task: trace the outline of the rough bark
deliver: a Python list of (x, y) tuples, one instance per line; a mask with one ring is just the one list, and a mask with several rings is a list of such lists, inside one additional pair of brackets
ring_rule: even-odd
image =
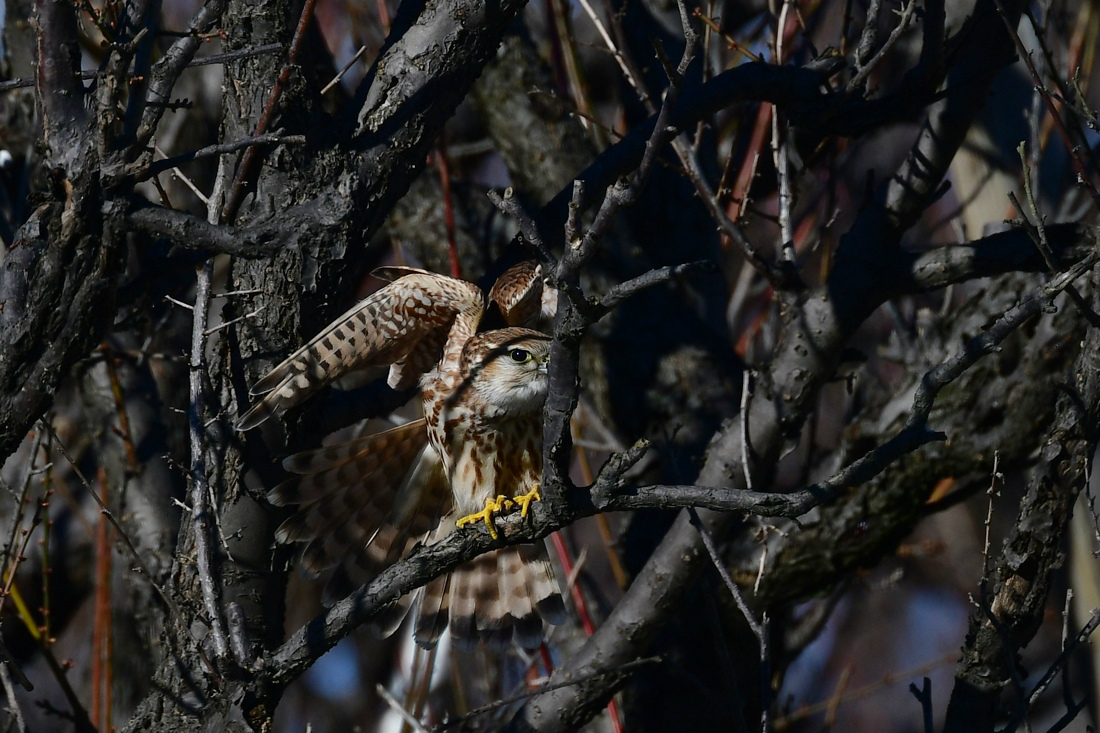
[[(262, 126), (305, 137), (305, 145), (246, 146), (248, 153), (221, 158), (228, 213), (213, 222), (149, 204), (133, 188), (150, 170), (149, 142), (197, 36), (183, 37), (154, 65), (138, 29), (154, 27), (144, 2), (127, 4), (127, 29), (108, 50), (91, 98), (78, 78), (74, 8), (66, 2), (37, 1), (38, 79), (50, 187), (3, 260), (0, 276), (0, 455), (11, 454), (70, 373), (112, 330), (128, 253), (128, 236), (234, 257), (218, 259), (217, 285), (243, 293), (223, 309), (223, 319), (249, 315), (230, 329), (209, 333), (202, 455), (220, 511), (215, 557), (218, 613), (242, 612), (250, 644), (237, 660), (216, 656), (203, 627), (210, 623), (194, 564), (196, 526), (185, 520), (170, 554), (159, 530), (139, 539), (143, 550), (174, 558), (169, 587), (180, 608), (165, 613), (163, 658), (129, 730), (266, 730), (284, 689), (324, 653), (402, 594), (494, 545), (487, 536), (467, 533), (418, 551), (283, 640), (287, 553), (271, 550), (277, 517), (263, 498), (282, 453), (315, 444), (324, 416), (291, 413), (285, 428), (239, 436), (228, 427), (257, 377), (346, 307), (375, 253), (368, 245), (397, 207), (388, 233), (419, 240), (426, 259), (441, 252), (436, 179), (424, 176), (404, 201), (444, 125), (488, 63), (476, 96), (517, 188), (540, 205), (536, 226), (549, 246), (561, 245), (573, 176), (587, 183), (585, 206), (600, 202), (619, 176), (632, 174), (655, 139), (669, 139), (734, 104), (767, 101), (779, 104), (806, 156), (828, 135), (858, 135), (929, 108), (909, 157), (855, 218), (822, 285), (778, 293), (780, 327), (774, 355), (754, 368), (756, 385), (743, 420), (734, 420), (739, 369), (724, 340), (724, 287), (717, 280), (650, 291), (596, 329), (589, 371), (607, 380), (595, 390), (601, 410), (630, 435), (670, 431), (664, 477), (646, 486), (623, 477), (642, 449), (615, 456), (589, 491), (569, 490), (535, 508), (529, 523), (506, 519), (503, 543), (530, 541), (599, 511), (695, 507), (711, 535), (726, 540), (745, 513), (792, 517), (840, 497), (799, 531), (773, 544), (757, 605), (776, 610), (837, 586), (852, 570), (884, 557), (921, 517), (932, 475), (983, 473), (995, 447), (1016, 464), (1030, 453), (1029, 420), (1055, 418), (1006, 560), (998, 568), (991, 612), (999, 627), (977, 615), (958, 672), (956, 718), (986, 727), (996, 694), (1012, 676), (1013, 653), (1033, 635), (1071, 504), (1095, 437), (1082, 431), (1095, 418), (1098, 381), (1085, 375), (1051, 413), (1048, 399), (1074, 351), (1042, 348), (1083, 328), (1072, 312), (1044, 318), (1031, 338), (988, 359), (939, 396), (930, 427), (961, 432), (960, 414), (981, 425), (962, 439), (927, 446), (890, 466), (889, 455), (787, 495), (771, 491), (781, 457), (797, 444), (824, 385), (835, 377), (853, 335), (885, 300), (990, 275), (1049, 269), (1026, 234), (1017, 231), (920, 253), (902, 248), (900, 240), (938, 195), (946, 171), (1013, 47), (990, 2), (983, 1), (959, 34), (944, 44), (942, 2), (926, 4), (921, 56), (902, 86), (873, 99), (829, 81), (843, 61), (830, 57), (803, 67), (750, 63), (682, 89), (664, 130), (650, 117), (592, 161), (574, 122), (529, 90), (548, 85), (528, 45), (516, 36), (497, 46), (524, 3), (459, 1), (404, 3), (370, 75), (344, 110), (333, 116), (317, 95), (327, 54), (315, 31), (295, 32), (302, 3), (209, 0), (191, 23), (194, 29), (224, 28), (230, 53), (254, 44), (304, 44), (286, 69), (286, 53), (238, 58), (227, 65), (221, 140), (246, 140)], [(572, 730), (584, 724), (623, 683), (685, 601), (710, 559), (697, 530), (682, 511), (641, 568), (629, 590), (594, 636), (556, 671), (551, 682), (581, 682), (536, 694), (511, 722), (509, 730)], [(656, 172), (650, 184), (659, 189), (605, 243), (604, 257), (580, 280), (591, 293), (658, 267), (720, 257), (711, 222), (676, 171)], [(942, 351), (1014, 303), (1029, 280), (1013, 276), (953, 322)], [(127, 487), (135, 515), (165, 498), (122, 463), (116, 443), (101, 447), (112, 482)], [(838, 457), (848, 463), (887, 435), (897, 395), (869, 408), (881, 413), (874, 430), (857, 421)], [(1074, 263), (1094, 245), (1092, 231), (1066, 224), (1045, 230), (1059, 264)], [(464, 268), (494, 273), (519, 255), (514, 242), (494, 264), (460, 224)], [(1053, 529), (1034, 530), (1043, 511), (1060, 518)], [(109, 403), (100, 401), (88, 410), (108, 421)], [(483, 202), (458, 208), (488, 219)], [(1087, 339), (1077, 365), (1096, 358)], [(195, 263), (172, 252), (159, 263)], [(129, 85), (130, 65), (149, 80)], [(646, 343), (637, 356), (621, 345)], [(913, 362), (914, 381), (928, 364)], [(752, 650), (736, 661), (751, 667)], [(747, 443), (752, 466), (740, 462)], [(276, 80), (282, 96), (270, 106)], [(1006, 8), (1018, 19), (1022, 2)]]

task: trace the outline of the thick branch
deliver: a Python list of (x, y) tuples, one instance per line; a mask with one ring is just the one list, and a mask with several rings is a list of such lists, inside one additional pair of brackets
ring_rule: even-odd
[[(293, 238), (298, 232), (273, 226), (235, 227), (211, 224), (205, 220), (187, 213), (153, 205), (141, 200), (126, 218), (132, 229), (152, 237), (163, 238), (176, 245), (189, 249), (207, 252), (211, 254), (230, 254), (250, 259), (270, 256), (293, 244)], [(292, 218), (291, 210), (286, 212)]]
[(1016, 676), (1017, 653), (1030, 642), (1042, 623), (1053, 575), (1064, 561), (1063, 541), (1077, 496), (1087, 483), (1088, 468), (1096, 447), (1096, 422), (1100, 409), (1100, 376), (1094, 366), (1100, 355), (1100, 330), (1089, 329), (1073, 372), (1075, 379), (1069, 394), (1059, 395), (1056, 418), (1042, 444), (1040, 463), (1033, 472), (1014, 530), (1006, 542), (993, 575), (995, 582), (991, 602), (972, 616), (967, 641), (956, 670), (956, 678), (944, 727), (946, 732), (992, 730), (996, 716), (995, 709), (1000, 690)]
[(220, 663), (227, 656), (228, 645), (218, 593), (212, 569), (210, 540), (212, 531), (211, 510), (207, 505), (209, 487), (206, 466), (206, 396), (204, 391), (206, 336), (213, 264), (208, 260), (197, 272), (196, 298), (192, 311), (193, 316), (189, 382), (190, 403), (188, 416), (190, 453), (190, 495), (197, 569), (203, 600), (216, 656)]
[[(603, 511), (644, 508), (703, 507), (768, 516), (797, 517), (843, 490), (870, 479), (892, 461), (930, 439), (919, 430), (907, 430), (882, 448), (846, 468), (830, 479), (792, 494), (758, 492), (714, 486), (650, 486), (622, 489), (623, 473), (645, 452), (644, 443), (608, 462), (591, 491), (574, 492), (562, 513), (553, 513), (544, 501), (533, 506), (530, 522), (525, 524), (517, 516), (502, 520), (502, 542), (496, 543), (485, 533), (455, 533), (437, 545), (419, 549), (294, 634), (272, 657), (275, 671), (267, 682), (280, 686), (288, 683), (354, 628), (369, 621), (402, 595), (494, 546), (518, 544), (540, 538), (584, 517)], [(1094, 253), (1023, 301), (1001, 321), (973, 340), (975, 344), (926, 376), (926, 389), (939, 390), (1022, 322), (1035, 315), (1046, 301), (1100, 260), (1100, 253)], [(915, 419), (919, 423), (930, 404), (918, 391)]]
[[(834, 373), (847, 339), (871, 312), (892, 293), (884, 274), (897, 265), (894, 255), (904, 229), (901, 218), (887, 215), (885, 190), (877, 201), (867, 205), (842, 243), (825, 288), (803, 293), (785, 313), (781, 334), (772, 363), (761, 373), (762, 389), (756, 390), (743, 423), (750, 425), (753, 446), (766, 479), (773, 469), (784, 447), (795, 442), (804, 421), (826, 379)], [(698, 533), (682, 515), (604, 626), (588, 640), (580, 653), (557, 670), (555, 679), (587, 667), (604, 668), (641, 651), (688, 585), (670, 584), (669, 577), (694, 576), (703, 545)], [(519, 712), (511, 729), (552, 731), (568, 729), (600, 707), (614, 689), (607, 684), (536, 697)], [(742, 438), (739, 425), (728, 425), (712, 442), (698, 484), (717, 485), (741, 484), (744, 473), (737, 457)], [(936, 155), (950, 160), (979, 106), (963, 103), (964, 109), (953, 115), (930, 114), (928, 128), (945, 142)], [(916, 212), (929, 204), (939, 179), (909, 188), (894, 204), (899, 211)], [(961, 50), (967, 64), (989, 63), (984, 43), (975, 43)], [(730, 525), (729, 517), (699, 512), (718, 536)], [(1004, 34), (989, 24), (975, 26), (971, 20), (966, 28), (1003, 42)], [(914, 155), (898, 171), (898, 179), (912, 179), (920, 167)], [(950, 100), (963, 93), (957, 88)], [(988, 85), (988, 75), (979, 77)]]
[[(886, 280), (901, 293), (915, 293), (932, 291), (954, 283), (1013, 272), (1044, 272), (1049, 268), (1040, 252), (1025, 229), (1013, 229), (963, 244), (943, 246), (921, 251), (899, 253), (893, 263), (896, 271)], [(1067, 223), (1047, 226), (1048, 241), (1055, 257), (1061, 264), (1079, 260), (1097, 245), (1098, 231), (1085, 224)]]
[(77, 42), (77, 29), (76, 10), (72, 5), (61, 0), (36, 0), (34, 18), (37, 43), (36, 55), (38, 62), (36, 78), (37, 96), (42, 106), (42, 127), (46, 143), (50, 149), (50, 165), (61, 166), (70, 176), (76, 175), (82, 166), (90, 132), (88, 115), (84, 105), (84, 89), (79, 79), (80, 54)]

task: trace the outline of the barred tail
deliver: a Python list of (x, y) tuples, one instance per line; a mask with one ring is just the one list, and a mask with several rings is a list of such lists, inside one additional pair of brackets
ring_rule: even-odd
[(422, 592), (417, 614), (416, 639), (421, 645), (430, 647), (436, 643), (448, 619), (452, 640), (460, 647), (473, 648), (480, 640), (493, 647), (504, 647), (513, 641), (525, 648), (537, 648), (543, 641), (543, 623), (561, 624), (565, 617), (564, 603), (542, 543), (495, 550), (477, 557), (454, 571), (449, 578), (437, 579)]

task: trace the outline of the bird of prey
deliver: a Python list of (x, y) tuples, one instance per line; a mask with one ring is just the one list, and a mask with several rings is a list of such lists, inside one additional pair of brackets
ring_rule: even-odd
[[(321, 387), (356, 372), (388, 366), (388, 384), (395, 388), (421, 387), (423, 417), (398, 427), (287, 458), (283, 466), (295, 475), (267, 495), (275, 505), (298, 505), (298, 511), (278, 528), (277, 537), (281, 542), (307, 542), (302, 562), (313, 574), (334, 569), (329, 585), (361, 585), (424, 539), (434, 543), (457, 528), (483, 523), (494, 537), (493, 515), (518, 508), (525, 516), (531, 501), (538, 500), (542, 461), (541, 414), (547, 391), (550, 337), (529, 327), (552, 315), (538, 265), (527, 261), (508, 270), (489, 292), (509, 327), (478, 332), (486, 306), (484, 294), (472, 283), (416, 269), (390, 266), (374, 273), (390, 282), (346, 312), (252, 387), (251, 394), (262, 397), (238, 420), (238, 429), (247, 430), (293, 406)], [(430, 583), (378, 624), (387, 632), (394, 630), (413, 600), (416, 606), (414, 637), (421, 646), (433, 647), (449, 622), (452, 640), (467, 648), (483, 640), (497, 646), (514, 641), (530, 649), (542, 643), (544, 621), (558, 625), (564, 618), (564, 605), (543, 543), (491, 550)]]

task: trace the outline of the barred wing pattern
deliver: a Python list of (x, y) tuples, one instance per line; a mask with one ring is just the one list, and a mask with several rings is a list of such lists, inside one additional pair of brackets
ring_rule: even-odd
[[(237, 420), (237, 430), (248, 430), (296, 405), (313, 392), (349, 373), (372, 367), (390, 366), (390, 385), (401, 388), (410, 386), (437, 361), (452, 324), (460, 317), (476, 326), (484, 310), (482, 292), (473, 284), (405, 267), (404, 276), (382, 288), (343, 314), (317, 336), (280, 364), (252, 387), (250, 393), (263, 398)], [(397, 268), (384, 268), (380, 273), (384, 278)]]
[[(483, 293), (470, 283), (410, 268), (389, 267), (374, 274), (391, 282), (358, 304), (257, 383), (251, 392), (265, 396), (238, 420), (238, 429), (246, 430), (292, 407), (318, 388), (348, 376), (375, 373), (388, 366), (390, 386), (405, 387), (420, 383), (425, 418), (385, 431), (288, 457), (283, 466), (295, 476), (269, 491), (268, 499), (277, 506), (298, 505), (298, 511), (278, 528), (279, 542), (304, 542), (303, 565), (313, 575), (330, 574), (324, 597), (331, 602), (364, 584), (423, 540), (435, 543), (455, 530), (456, 515), (478, 512), (485, 499), (501, 494), (514, 498), (536, 487), (541, 473), (541, 407), (545, 394), (549, 338), (535, 331), (516, 327), (476, 333), (484, 311)], [(478, 557), (402, 600), (377, 624), (385, 634), (394, 630), (416, 599), (415, 639), (423, 646), (433, 646), (447, 627), (459, 646), (517, 643), (532, 648), (542, 642), (543, 622), (562, 623), (565, 608), (543, 543), (494, 551)], [(506, 272), (490, 293), (508, 324), (534, 325), (548, 317), (540, 267), (526, 262)], [(507, 359), (492, 355), (506, 346), (521, 356)]]
[(398, 427), (333, 446), (291, 456), (284, 461), (285, 469), (297, 475), (269, 491), (268, 498), (275, 506), (299, 505), (298, 512), (279, 527), (275, 536), (281, 543), (308, 542), (303, 554), (303, 566), (314, 576), (338, 565), (355, 585), (366, 582), (380, 569), (393, 562), (413, 543), (420, 540), (438, 525), (440, 517), (450, 509), (451, 495), (442, 475), (437, 454), (428, 445), (423, 418)]
[(556, 302), (557, 292), (544, 286), (541, 265), (532, 260), (528, 260), (511, 267), (497, 280), (489, 294), (489, 299), (497, 304), (506, 323), (510, 326), (515, 326), (539, 329), (552, 323), (556, 312)]

